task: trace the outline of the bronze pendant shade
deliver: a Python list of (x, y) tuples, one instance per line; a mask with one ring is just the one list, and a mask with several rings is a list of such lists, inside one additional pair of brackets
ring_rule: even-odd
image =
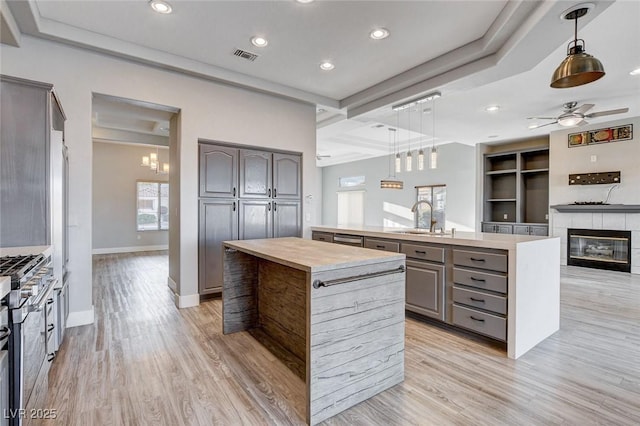
[(564, 19), (573, 19), (575, 22), (575, 32), (574, 39), (569, 45), (567, 56), (557, 68), (553, 74), (550, 86), (553, 88), (565, 88), (574, 87), (590, 83), (599, 79), (605, 75), (604, 67), (600, 61), (594, 57), (584, 52), (585, 41), (577, 38), (577, 21), (579, 17), (583, 16), (588, 12), (588, 8), (579, 8), (566, 14)]

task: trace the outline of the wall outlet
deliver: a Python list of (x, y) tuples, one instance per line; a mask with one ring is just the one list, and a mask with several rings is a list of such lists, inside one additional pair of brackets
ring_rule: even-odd
[(505, 220), (509, 219), (508, 218), (508, 214), (506, 213), (504, 213), (503, 218)]
[(308, 222), (312, 221), (311, 220), (311, 215), (310, 213), (306, 213), (305, 216), (305, 220)]
[(549, 215), (547, 214), (545, 214), (545, 220), (548, 220), (549, 219)]
[(591, 155), (590, 157), (590, 161), (594, 163), (597, 162), (597, 156), (595, 155)]
[(137, 235), (137, 240), (141, 240), (141, 235)]

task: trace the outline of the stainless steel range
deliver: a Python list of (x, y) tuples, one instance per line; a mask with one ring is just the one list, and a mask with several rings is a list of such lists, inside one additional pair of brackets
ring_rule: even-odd
[(56, 281), (52, 274), (50, 253), (30, 255), (10, 256), (0, 257), (0, 276), (9, 276), (11, 280), (11, 291), (3, 300), (3, 304), (9, 307), (9, 326), (10, 332), (8, 346), (9, 370), (9, 411), (1, 414), (3, 418), (9, 418), (9, 425), (21, 425), (22, 421), (32, 408), (30, 398), (40, 375), (48, 373), (49, 363), (55, 355), (53, 333), (56, 317), (53, 298)]

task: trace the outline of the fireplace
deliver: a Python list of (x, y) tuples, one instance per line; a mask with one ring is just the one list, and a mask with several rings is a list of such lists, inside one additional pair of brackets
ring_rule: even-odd
[(582, 229), (570, 229), (567, 230), (567, 264), (570, 265), (627, 272), (631, 272), (631, 231)]

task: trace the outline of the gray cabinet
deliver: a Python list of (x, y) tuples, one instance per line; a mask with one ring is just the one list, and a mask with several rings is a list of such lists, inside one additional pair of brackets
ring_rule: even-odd
[(272, 204), (270, 200), (256, 200), (239, 200), (239, 240), (271, 238), (273, 236), (272, 221)]
[(222, 287), (222, 261), (221, 242), (225, 240), (300, 236), (302, 228), (301, 177), (301, 155), (277, 153), (267, 151), (241, 148), (231, 146), (200, 143), (200, 186), (199, 287), (200, 295), (220, 292)]
[(238, 156), (239, 150), (234, 148), (205, 144), (200, 144), (199, 148), (200, 160), (199, 176), (200, 180), (200, 184), (199, 197), (210, 197), (233, 198), (237, 197), (238, 179)]
[(242, 198), (272, 198), (272, 153), (264, 151), (240, 149), (240, 191), (239, 196)]
[(300, 199), (302, 193), (301, 190), (301, 157), (297, 155), (273, 153), (273, 198)]
[(411, 311), (443, 321), (445, 320), (445, 265), (422, 261), (406, 260), (406, 309)]
[(302, 219), (301, 207), (301, 203), (297, 201), (281, 200), (280, 199), (272, 201), (273, 213), (273, 238), (290, 237), (300, 237), (302, 229), (301, 217)]
[(51, 124), (50, 120), (51, 96), (52, 85), (44, 84), (1, 76), (0, 117), (0, 198), (0, 245), (4, 247), (48, 245), (51, 241), (50, 230), (49, 154)]
[(222, 291), (223, 264), (222, 241), (238, 239), (238, 224), (237, 201), (232, 199), (209, 199), (200, 201), (199, 270), (199, 285), (200, 295), (204, 294)]
[[(484, 202), (482, 232), (513, 233), (535, 235), (547, 235), (548, 229), (544, 227), (548, 220), (549, 179), (548, 181), (549, 153), (548, 147), (523, 150), (486, 154), (484, 158)], [(530, 229), (530, 225), (542, 224), (540, 228)]]
[(544, 236), (548, 236), (548, 225), (514, 225), (514, 234), (527, 235)]

